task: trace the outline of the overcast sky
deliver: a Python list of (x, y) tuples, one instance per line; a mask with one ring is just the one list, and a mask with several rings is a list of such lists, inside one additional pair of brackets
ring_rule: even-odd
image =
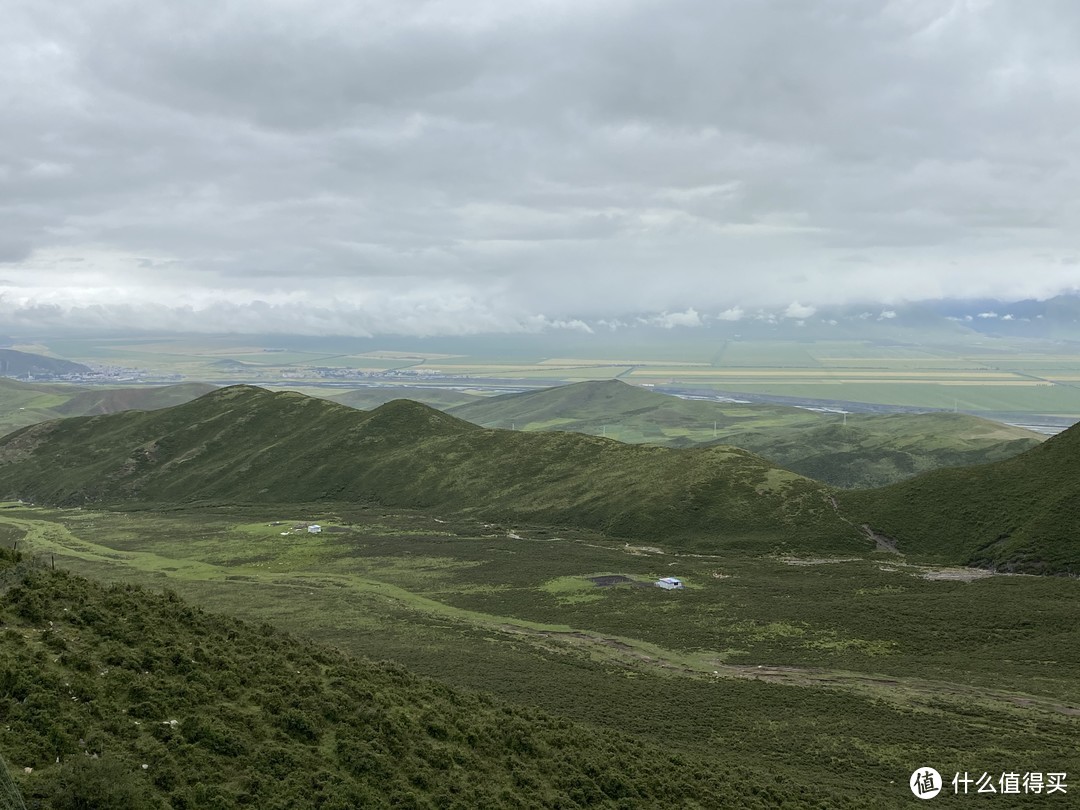
[(174, 2), (13, 0), (0, 27), (0, 330), (32, 324), (206, 330), (437, 334), (570, 327), (642, 312), (685, 326), (766, 306), (799, 316), (828, 303), (962, 297), (1045, 297), (1080, 286), (1080, 4), (1073, 2), (626, 0), (343, 0), (178, 0)]

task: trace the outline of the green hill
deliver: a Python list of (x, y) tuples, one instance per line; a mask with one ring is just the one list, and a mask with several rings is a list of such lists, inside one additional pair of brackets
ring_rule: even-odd
[(627, 442), (667, 443), (684, 437), (699, 441), (713, 438), (714, 422), (719, 436), (726, 437), (753, 427), (799, 423), (816, 424), (818, 419), (815, 413), (793, 407), (712, 402), (683, 399), (655, 392), (617, 380), (585, 382), (493, 397), (449, 409), (451, 414), (486, 427), (515, 428), (528, 431), (565, 430), (598, 435), (603, 432)]
[(77, 393), (66, 402), (56, 407), (55, 410), (59, 416), (75, 416), (109, 414), (127, 410), (155, 410), (188, 402), (216, 389), (212, 384), (194, 382), (166, 386), (138, 388), (95, 388)]
[(843, 493), (839, 500), (845, 512), (896, 541), (900, 550), (952, 562), (1018, 572), (1080, 574), (1080, 426), (1075, 426), (1030, 450), (1010, 459), (976, 467), (935, 471), (882, 489)]
[(839, 487), (850, 488), (884, 486), (934, 469), (977, 465), (1009, 458), (1039, 445), (1044, 439), (1033, 432), (964, 414), (928, 413), (876, 415), (849, 414), (846, 419), (832, 414), (822, 415), (818, 425), (779, 426), (760, 431), (750, 431), (726, 438), (724, 442), (750, 450), (789, 470)]
[(140, 810), (147, 808), (407, 808), (549, 808), (662, 806), (678, 795), (680, 807), (783, 807), (851, 806), (850, 801), (806, 786), (784, 788), (774, 774), (729, 768), (684, 752), (674, 753), (606, 729), (602, 732), (533, 710), (511, 707), (492, 698), (457, 691), (392, 665), (368, 662), (282, 634), (266, 624), (258, 628), (191, 608), (170, 592), (160, 596), (130, 585), (103, 586), (67, 573), (45, 570), (0, 550), (0, 624), (0, 748), (29, 807)]
[(0, 377), (0, 434), (28, 425), (59, 417), (56, 408), (62, 405), (75, 395), (86, 390), (80, 387), (60, 384), (27, 383)]
[(408, 399), (444, 410), (481, 400), (479, 396), (445, 388), (428, 388), (393, 386), (380, 386), (356, 389), (323, 397), (329, 400), (362, 410), (368, 410), (396, 399)]
[(226, 503), (378, 502), (398, 506), (436, 507), (498, 519), (525, 520), (598, 529), (620, 536), (691, 539), (699, 545), (748, 542), (817, 549), (824, 547), (861, 548), (864, 541), (834, 514), (824, 486), (773, 466), (745, 450), (723, 447), (678, 450), (619, 442), (572, 433), (527, 433), (484, 429), (418, 403), (399, 399), (367, 413), (293, 392), (274, 393), (248, 386), (233, 386), (170, 409), (61, 420), (29, 427), (0, 439), (0, 493), (46, 503), (69, 505), (95, 502)]
[(488, 427), (512, 427), (529, 431), (562, 430), (605, 435), (627, 442), (641, 442), (680, 447), (714, 443), (747, 449), (784, 468), (832, 485), (846, 488), (883, 486), (935, 468), (985, 463), (1009, 457), (1037, 445), (1042, 437), (1029, 431), (962, 414), (848, 415), (824, 414), (793, 407), (686, 400), (612, 380), (600, 382), (584, 382), (532, 392), (500, 396), (449, 409), (452, 414)]
[(28, 383), (0, 377), (0, 434), (33, 424), (66, 416), (112, 413), (130, 409), (151, 410), (183, 403), (214, 390), (214, 386), (202, 383), (187, 383), (168, 386), (111, 388), (78, 386), (62, 383)]

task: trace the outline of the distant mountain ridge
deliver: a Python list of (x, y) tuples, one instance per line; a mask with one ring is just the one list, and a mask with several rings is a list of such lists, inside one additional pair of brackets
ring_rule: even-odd
[(0, 349), (0, 376), (17, 377), (24, 377), (38, 375), (54, 375), (86, 373), (92, 371), (89, 367), (72, 361), (9, 349)]
[(746, 449), (792, 471), (832, 485), (849, 488), (886, 485), (938, 467), (978, 464), (1007, 458), (1037, 445), (1043, 439), (1032, 432), (963, 414), (840, 415), (824, 414), (790, 406), (685, 400), (615, 380), (586, 382), (488, 398), (448, 409), (451, 414), (488, 427), (512, 427), (533, 431), (567, 430), (595, 435), (603, 432), (622, 441), (641, 442), (677, 447), (714, 443)]
[(681, 540), (708, 547), (732, 541), (815, 548), (863, 548), (866, 541), (829, 506), (827, 487), (773, 466), (746, 451), (724, 447), (678, 450), (622, 443), (573, 433), (527, 433), (485, 429), (415, 402), (393, 401), (367, 413), (292, 392), (273, 393), (249, 386), (233, 386), (170, 409), (61, 420), (32, 426), (0, 439), (0, 493), (53, 504), (144, 502), (295, 503), (318, 501), (376, 502), (396, 506), (424, 506), (478, 513), (492, 518), (599, 529), (620, 536)]

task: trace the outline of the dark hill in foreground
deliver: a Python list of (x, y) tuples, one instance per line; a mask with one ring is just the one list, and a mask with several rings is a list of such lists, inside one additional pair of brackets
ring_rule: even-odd
[(883, 489), (843, 493), (839, 498), (845, 512), (897, 541), (901, 551), (938, 557), (944, 560), (1008, 571), (1080, 574), (1080, 426), (1074, 426), (1031, 450), (1008, 460), (976, 467), (935, 471)]
[(380, 808), (502, 808), (660, 807), (677, 795), (679, 807), (785, 807), (852, 806), (841, 797), (820, 795), (812, 787), (784, 788), (777, 777), (704, 760), (530, 710), (454, 690), (391, 665), (368, 662), (291, 638), (266, 625), (258, 628), (191, 608), (173, 594), (157, 595), (132, 586), (104, 587), (79, 577), (14, 562), (10, 552), (0, 550), (0, 624), (0, 749), (30, 807), (126, 810), (258, 807), (262, 810)]
[(824, 486), (773, 466), (746, 451), (724, 447), (678, 450), (624, 443), (571, 433), (526, 433), (483, 429), (418, 403), (396, 400), (367, 413), (300, 394), (238, 386), (216, 391), (190, 403), (159, 411), (62, 420), (29, 427), (0, 439), (0, 494), (53, 504), (141, 502), (292, 503), (319, 501), (364, 502), (470, 511), (490, 517), (594, 528), (629, 537), (690, 538), (708, 546), (733, 540), (768, 541), (794, 548), (862, 548), (864, 541), (833, 512)]
[(715, 443), (746, 449), (784, 468), (832, 485), (848, 488), (882, 486), (940, 467), (980, 464), (1007, 458), (1039, 444), (1042, 437), (1029, 431), (964, 414), (941, 413), (880, 415), (820, 413), (794, 407), (682, 399), (615, 380), (592, 381), (482, 399), (449, 409), (451, 414), (485, 426), (534, 431), (566, 430), (596, 435), (605, 433), (622, 441), (684, 447)]

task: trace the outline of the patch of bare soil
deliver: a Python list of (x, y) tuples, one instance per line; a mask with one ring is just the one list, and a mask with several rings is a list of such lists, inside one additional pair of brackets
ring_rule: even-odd
[(787, 556), (780, 558), (781, 562), (788, 565), (797, 566), (808, 566), (837, 563), (852, 562), (856, 562), (861, 561), (861, 558), (850, 557), (846, 558), (831, 557), (809, 558), (800, 558)]
[(917, 575), (927, 580), (954, 581), (961, 581), (968, 582), (993, 576), (994, 572), (984, 569), (960, 567), (954, 568), (941, 568), (929, 569), (925, 568)]
[(896, 554), (900, 554), (896, 540), (876, 531), (867, 524), (863, 524), (861, 528), (876, 544), (876, 550)]

